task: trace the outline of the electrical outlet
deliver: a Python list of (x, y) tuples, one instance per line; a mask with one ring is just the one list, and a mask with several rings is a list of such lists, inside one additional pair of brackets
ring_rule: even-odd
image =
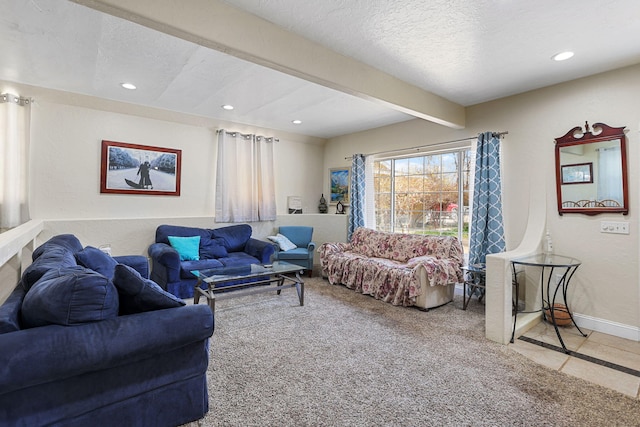
[(601, 220), (600, 227), (600, 233), (624, 234), (629, 234), (629, 222), (602, 221)]

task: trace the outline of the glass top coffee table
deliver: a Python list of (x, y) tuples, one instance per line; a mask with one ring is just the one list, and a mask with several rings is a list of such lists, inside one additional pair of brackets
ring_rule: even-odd
[(272, 264), (255, 264), (232, 267), (223, 267), (191, 271), (192, 274), (198, 278), (194, 291), (194, 304), (198, 304), (201, 296), (205, 297), (210, 308), (215, 313), (215, 300), (220, 300), (239, 297), (257, 293), (277, 291), (278, 296), (282, 289), (296, 287), (300, 306), (304, 306), (304, 283), (299, 274), (305, 269), (297, 265), (282, 261), (276, 261)]

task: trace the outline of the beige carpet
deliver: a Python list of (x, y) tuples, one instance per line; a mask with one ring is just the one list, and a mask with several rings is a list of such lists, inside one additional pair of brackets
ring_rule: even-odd
[(425, 312), (412, 308), (395, 307), (318, 278), (306, 278), (305, 306), (299, 307), (295, 289), (284, 290), (280, 296), (268, 293), (217, 302), (215, 331), (210, 344), (210, 364), (208, 372), (210, 411), (204, 419), (191, 423), (188, 427), (203, 426), (640, 426), (640, 402), (610, 390), (538, 365), (506, 347), (484, 339), (484, 306), (472, 303), (467, 311), (461, 311), (461, 296), (448, 305)]

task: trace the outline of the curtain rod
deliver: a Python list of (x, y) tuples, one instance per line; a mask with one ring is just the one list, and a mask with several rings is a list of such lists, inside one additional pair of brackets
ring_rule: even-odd
[(240, 132), (234, 131), (230, 131), (223, 129), (216, 129), (216, 134), (217, 134), (224, 131), (226, 134), (234, 136), (238, 134), (243, 137), (256, 136), (258, 139), (263, 138), (268, 141), (280, 142), (279, 141), (279, 139), (274, 137), (267, 137), (262, 135), (248, 134), (244, 134)]
[[(477, 138), (477, 137), (470, 137), (454, 140), (447, 141), (429, 145), (425, 145), (394, 150), (390, 150), (371, 153), (364, 155), (367, 156), (376, 155), (390, 153), (394, 153), (413, 150), (419, 151), (422, 149), (440, 146), (469, 140), (473, 140)], [(501, 137), (504, 135), (508, 134), (508, 131), (501, 132), (493, 132), (492, 136), (496, 137)], [(352, 156), (345, 157), (345, 160), (351, 159), (353, 157)]]
[(28, 105), (30, 104), (32, 100), (30, 98), (26, 98), (15, 95), (8, 93), (3, 93), (5, 94), (0, 94), (0, 103), (8, 102), (12, 102), (18, 105), (23, 106)]

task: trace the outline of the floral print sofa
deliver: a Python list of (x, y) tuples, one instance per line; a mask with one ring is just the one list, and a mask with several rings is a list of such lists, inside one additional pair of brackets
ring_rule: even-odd
[(451, 236), (428, 236), (381, 232), (362, 227), (355, 230), (349, 243), (324, 243), (319, 247), (322, 275), (327, 278), (331, 284), (342, 284), (356, 291), (395, 305), (414, 306), (424, 309), (436, 307), (452, 301), (455, 284), (462, 282), (463, 249), (459, 239)]

